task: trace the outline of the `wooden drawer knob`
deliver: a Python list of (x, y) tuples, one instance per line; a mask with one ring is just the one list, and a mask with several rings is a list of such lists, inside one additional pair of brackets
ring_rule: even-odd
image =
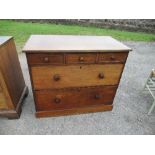
[(44, 60), (44, 62), (49, 62), (49, 58), (47, 57), (45, 57)]
[(101, 79), (105, 78), (104, 77), (104, 74), (103, 73), (99, 73), (98, 77)]
[(113, 56), (110, 57), (111, 60), (115, 60), (115, 57)]
[(79, 61), (82, 61), (80, 62), (84, 61), (84, 57), (79, 57)]
[(55, 74), (53, 77), (53, 78), (55, 81), (59, 81), (60, 79), (60, 75), (59, 74)]
[(96, 94), (95, 97), (95, 99), (101, 99), (102, 96), (100, 94)]
[(60, 103), (61, 102), (61, 98), (58, 96), (56, 96), (54, 100), (55, 103)]

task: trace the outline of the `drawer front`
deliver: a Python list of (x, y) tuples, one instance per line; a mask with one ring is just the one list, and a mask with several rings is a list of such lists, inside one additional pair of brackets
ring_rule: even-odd
[(117, 88), (114, 86), (105, 86), (107, 87), (86, 88), (82, 88), (62, 90), (43, 91), (36, 91), (35, 94), (36, 107), (37, 111), (60, 110), (67, 109), (79, 108), (92, 106), (99, 105), (111, 105), (113, 101), (115, 94)]
[(97, 55), (95, 54), (66, 54), (66, 63), (69, 64), (82, 64), (95, 63), (96, 61), (96, 59)]
[(35, 90), (58, 88), (75, 87), (91, 86), (108, 85), (117, 85), (119, 81), (123, 68), (123, 64), (106, 64), (102, 65), (98, 64), (94, 65), (82, 65), (62, 66), (41, 66), (31, 67), (31, 71), (33, 83), (33, 86)]
[(99, 53), (98, 56), (98, 62), (101, 63), (125, 63), (128, 55), (128, 53)]
[(28, 62), (29, 65), (42, 64), (63, 64), (64, 62), (64, 58), (63, 54), (27, 54), (27, 58)]

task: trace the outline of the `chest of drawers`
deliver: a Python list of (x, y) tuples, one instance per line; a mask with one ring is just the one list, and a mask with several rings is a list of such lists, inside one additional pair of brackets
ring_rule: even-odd
[(27, 96), (28, 92), (28, 90), (25, 84), (21, 69), (17, 54), (14, 42), (12, 37), (3, 36), (0, 36), (0, 116), (7, 117), (11, 119), (18, 118), (20, 117), (21, 109), (22, 102), (25, 96)]
[(55, 116), (64, 115), (110, 110), (112, 110), (113, 106), (113, 100), (115, 96), (116, 92), (123, 70), (128, 54), (131, 49), (114, 39), (110, 37), (106, 36), (84, 36), (50, 35), (32, 35), (27, 42), (23, 50), (26, 54), (29, 69), (31, 80), (35, 103), (36, 111), (36, 116), (39, 117)]

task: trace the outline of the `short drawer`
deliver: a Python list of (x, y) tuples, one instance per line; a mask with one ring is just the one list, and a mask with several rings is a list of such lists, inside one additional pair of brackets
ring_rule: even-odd
[(80, 88), (63, 90), (59, 90), (41, 91), (37, 91), (35, 92), (36, 110), (39, 111), (57, 110), (70, 109), (77, 108), (88, 107), (98, 105), (111, 105), (113, 101), (115, 94), (117, 88), (114, 86), (107, 86), (109, 87), (89, 88)]
[(66, 54), (66, 63), (69, 64), (82, 64), (95, 63), (96, 61), (96, 59), (97, 55), (95, 54)]
[(28, 62), (29, 65), (42, 64), (62, 64), (64, 63), (64, 59), (63, 54), (47, 54), (49, 53), (44, 54), (40, 54), (36, 53), (38, 54), (27, 54), (27, 58)]
[(120, 53), (122, 52), (118, 53), (114, 52), (116, 53), (99, 53), (98, 56), (98, 62), (101, 63), (125, 63), (128, 55), (128, 53)]
[(50, 89), (64, 88), (73, 87), (95, 86), (104, 85), (116, 85), (120, 82), (119, 81), (123, 68), (124, 64), (93, 64), (95, 65), (90, 64), (88, 65), (83, 65), (55, 66), (35, 66), (31, 67), (31, 73), (33, 82), (33, 86), (35, 90)]

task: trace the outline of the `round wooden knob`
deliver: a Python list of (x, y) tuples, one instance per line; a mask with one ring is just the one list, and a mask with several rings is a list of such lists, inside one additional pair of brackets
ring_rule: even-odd
[(84, 57), (79, 57), (79, 61), (84, 61)]
[(55, 96), (54, 102), (56, 103), (60, 103), (61, 102), (61, 98), (57, 96), (56, 98)]
[(115, 60), (115, 57), (113, 56), (111, 56), (111, 60)]
[(100, 94), (96, 94), (95, 97), (95, 99), (101, 99), (102, 96)]
[(53, 76), (53, 78), (55, 81), (59, 81), (60, 79), (60, 75), (57, 74)]
[(104, 74), (103, 73), (99, 73), (98, 77), (101, 79), (105, 78), (104, 77)]
[(49, 58), (47, 57), (45, 57), (44, 60), (45, 62), (49, 62)]
[(81, 89), (79, 88), (77, 88), (77, 90), (79, 93)]

